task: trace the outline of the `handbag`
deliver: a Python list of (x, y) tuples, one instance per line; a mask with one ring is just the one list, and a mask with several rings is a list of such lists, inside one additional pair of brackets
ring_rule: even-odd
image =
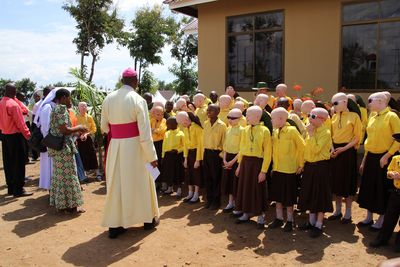
[(48, 148), (59, 151), (60, 150), (63, 148), (65, 140), (65, 136), (56, 136), (52, 135), (50, 132), (42, 139), (41, 143)]
[(42, 144), (43, 136), (41, 132), (39, 127), (34, 127), (31, 133), (31, 135), (28, 142), (31, 148), (36, 151), (40, 153), (48, 152), (46, 146)]

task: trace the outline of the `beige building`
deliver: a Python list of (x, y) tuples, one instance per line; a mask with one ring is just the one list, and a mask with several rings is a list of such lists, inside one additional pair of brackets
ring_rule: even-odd
[[(233, 85), (243, 96), (252, 98), (251, 88), (259, 81), (266, 81), (271, 88), (284, 81), (291, 89), (290, 96), (301, 96), (318, 87), (326, 89), (321, 98), (326, 100), (345, 85), (348, 92), (365, 96), (374, 91), (388, 90), (394, 93), (400, 92), (400, 0), (345, 1), (341, 0), (166, 0), (171, 9), (197, 18), (199, 43), (198, 55), (199, 67), (199, 88), (205, 92), (213, 90), (221, 93), (227, 85)], [(302, 90), (298, 93), (291, 88), (296, 84), (302, 85)]]

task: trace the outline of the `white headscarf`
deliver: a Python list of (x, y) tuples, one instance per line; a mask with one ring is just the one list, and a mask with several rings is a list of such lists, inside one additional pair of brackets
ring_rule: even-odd
[(54, 89), (49, 92), (49, 93), (41, 103), (36, 113), (35, 120), (34, 118), (34, 122), (39, 128), (40, 124), (40, 120), (39, 122), (40, 115), (42, 110), (45, 105), (50, 103), (54, 100), (56, 93), (58, 89)]

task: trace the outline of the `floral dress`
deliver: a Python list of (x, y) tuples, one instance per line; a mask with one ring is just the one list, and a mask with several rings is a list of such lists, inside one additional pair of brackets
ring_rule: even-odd
[[(74, 154), (77, 153), (76, 148), (71, 136), (65, 136), (65, 140), (63, 148), (59, 151), (48, 148), (49, 156), (53, 157), (53, 171), (51, 180), (50, 201), (50, 205), (55, 206), (58, 210), (78, 207), (83, 204), (83, 197), (78, 177), (77, 176), (77, 172)], [(64, 105), (58, 105), (52, 110), (50, 121), (50, 132), (55, 136), (63, 136), (59, 129), (60, 125), (66, 124), (69, 128), (71, 125), (67, 107)]]

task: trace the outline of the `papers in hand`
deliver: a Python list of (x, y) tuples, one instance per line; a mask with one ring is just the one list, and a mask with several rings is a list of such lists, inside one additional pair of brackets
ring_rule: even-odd
[(150, 174), (153, 178), (154, 181), (159, 177), (160, 173), (159, 169), (156, 167), (154, 168), (150, 163), (146, 163), (146, 168)]

